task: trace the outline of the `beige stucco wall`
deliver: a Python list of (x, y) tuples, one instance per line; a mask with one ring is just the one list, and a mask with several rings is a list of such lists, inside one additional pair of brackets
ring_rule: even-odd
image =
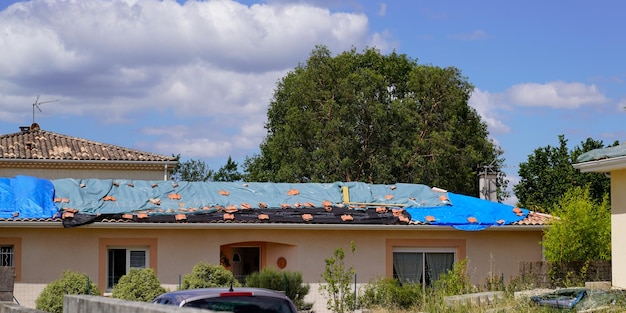
[(612, 285), (617, 288), (626, 289), (626, 261), (626, 228), (623, 226), (626, 225), (626, 191), (626, 169), (622, 170), (611, 172), (611, 204), (612, 216), (611, 221), (612, 261)]
[[(493, 231), (467, 232), (451, 230), (421, 230), (414, 226), (399, 226), (373, 229), (345, 228), (345, 230), (319, 229), (292, 226), (288, 229), (269, 229), (257, 226), (248, 226), (239, 224), (238, 228), (213, 226), (207, 229), (129, 229), (125, 224), (116, 228), (97, 228), (93, 225), (67, 229), (57, 228), (0, 227), (0, 237), (21, 238), (21, 274), (16, 289), (16, 298), (23, 304), (33, 306), (37, 294), (23, 286), (31, 286), (39, 291), (42, 285), (58, 278), (63, 271), (69, 269), (86, 273), (100, 286), (104, 285), (101, 272), (105, 265), (99, 250), (102, 241), (129, 242), (146, 239), (153, 240), (157, 247), (155, 256), (157, 276), (163, 285), (176, 286), (180, 276), (190, 272), (194, 264), (204, 260), (218, 265), (220, 256), (220, 246), (243, 242), (264, 242), (264, 266), (276, 267), (276, 260), (281, 256), (287, 259), (285, 270), (302, 272), (305, 282), (320, 283), (320, 276), (324, 269), (324, 259), (332, 256), (334, 248), (341, 247), (347, 251), (346, 264), (355, 266), (359, 283), (366, 283), (373, 279), (388, 275), (389, 259), (387, 254), (389, 242), (452, 242), (461, 243), (469, 260), (468, 271), (474, 284), (483, 284), (490, 271), (499, 277), (502, 273), (507, 281), (518, 273), (518, 261), (537, 261), (542, 259), (540, 242), (543, 233), (535, 227), (533, 231)], [(356, 252), (352, 254), (348, 252), (351, 240), (355, 242)]]
[(50, 179), (60, 179), (65, 178), (86, 179), (90, 178), (109, 179), (121, 179), (144, 180), (164, 180), (164, 176), (165, 170), (157, 170), (153, 171), (145, 170), (121, 170), (71, 169), (47, 169), (43, 168), (39, 169), (17, 168), (0, 168), (0, 177), (14, 177), (18, 175), (24, 175)]

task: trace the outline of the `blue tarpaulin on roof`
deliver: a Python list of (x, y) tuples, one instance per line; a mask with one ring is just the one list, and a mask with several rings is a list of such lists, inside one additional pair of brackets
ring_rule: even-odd
[[(322, 201), (329, 201), (335, 205), (344, 204), (342, 187), (348, 187), (349, 200), (358, 210), (358, 204), (397, 206), (426, 206), (433, 207), (449, 204), (439, 198), (440, 193), (432, 191), (428, 186), (412, 184), (383, 185), (378, 185), (354, 182), (316, 183), (206, 182), (186, 182), (123, 180), (81, 179), (59, 179), (53, 181), (57, 197), (70, 199), (70, 202), (58, 204), (60, 208), (76, 208), (80, 213), (111, 214), (153, 210), (155, 206), (151, 199), (160, 201), (159, 210), (152, 213), (166, 213), (178, 210), (182, 205), (187, 208), (197, 208), (248, 204), (253, 208), (259, 208), (261, 202), (270, 208), (280, 208), (283, 203), (288, 205), (311, 203), (318, 207), (322, 207)], [(170, 194), (179, 194), (181, 199), (169, 199)], [(298, 190), (298, 195), (288, 195), (288, 190)], [(114, 197), (117, 201), (103, 201), (106, 196)], [(228, 191), (228, 196), (221, 195), (220, 191)]]
[(26, 176), (17, 176), (13, 178), (0, 178), (0, 218), (48, 218), (53, 217), (58, 210), (53, 201), (54, 193), (54, 188), (52, 184), (49, 180)]
[[(411, 216), (412, 220), (423, 222), (433, 225), (442, 225), (451, 226), (457, 229), (469, 231), (482, 230), (492, 226), (504, 225), (513, 223), (523, 219), (529, 214), (528, 210), (516, 208), (512, 206), (468, 196), (451, 193), (449, 191), (448, 196), (452, 205), (443, 207), (425, 208), (410, 207), (405, 209)], [(474, 218), (476, 222), (468, 222), (469, 218)], [(427, 217), (432, 217), (429, 222)]]
[[(365, 210), (378, 206), (405, 208), (412, 222), (452, 227), (465, 231), (481, 230), (491, 226), (506, 225), (516, 222), (526, 217), (530, 211), (511, 206), (471, 197), (433, 189), (425, 185), (400, 183), (392, 185), (370, 184), (355, 182), (313, 183), (205, 182), (186, 182), (98, 179), (67, 179), (47, 180), (24, 176), (12, 178), (0, 178), (0, 218), (49, 218), (60, 210), (71, 209), (83, 214), (102, 215), (141, 212), (151, 214), (170, 214), (180, 212), (212, 213), (221, 207), (249, 205), (251, 209), (279, 209), (284, 205), (322, 208), (326, 200), (336, 206), (347, 206), (355, 210)], [(297, 190), (295, 194), (287, 191)]]

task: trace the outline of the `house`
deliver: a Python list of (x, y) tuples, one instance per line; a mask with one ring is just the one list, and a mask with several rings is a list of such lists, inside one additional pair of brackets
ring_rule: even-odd
[(92, 141), (80, 138), (64, 135), (41, 129), (37, 123), (33, 123), (30, 127), (21, 127), (19, 132), (0, 136), (0, 177), (12, 177), (18, 175), (27, 175), (50, 179), (65, 178), (118, 178), (156, 180), (167, 180), (178, 163), (176, 158)]
[(573, 165), (574, 167), (582, 172), (596, 172), (605, 173), (610, 176), (611, 186), (611, 242), (612, 284), (614, 288), (626, 289), (626, 229), (621, 227), (626, 224), (626, 193), (622, 192), (626, 189), (626, 144), (621, 144), (617, 146), (592, 150), (583, 154), (578, 157), (578, 163)]
[[(326, 302), (317, 291), (325, 265), (324, 259), (332, 256), (334, 249), (343, 248), (346, 252), (346, 265), (355, 267), (358, 285), (383, 277), (395, 277), (402, 280), (429, 284), (460, 260), (468, 258), (468, 272), (474, 284), (484, 284), (490, 275), (508, 280), (517, 275), (519, 261), (537, 261), (542, 259), (540, 243), (547, 216), (540, 214), (423, 185), (407, 184), (382, 185), (348, 182), (322, 184), (183, 182), (116, 179), (62, 179), (48, 180), (25, 176), (18, 176), (0, 181), (0, 189), (11, 202), (0, 204), (0, 245), (4, 251), (4, 265), (13, 265), (16, 273), (15, 296), (22, 305), (34, 306), (34, 301), (46, 284), (68, 269), (87, 273), (105, 294), (132, 267), (154, 267), (161, 283), (167, 288), (176, 289), (182, 276), (200, 261), (224, 265), (240, 279), (257, 270), (268, 267), (301, 272), (304, 280), (313, 286), (307, 301), (313, 301), (315, 311), (324, 311)], [(352, 241), (356, 247), (354, 254), (348, 252)]]

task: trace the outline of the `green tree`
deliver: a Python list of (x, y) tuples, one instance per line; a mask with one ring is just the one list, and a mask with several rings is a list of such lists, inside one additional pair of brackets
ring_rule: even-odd
[(610, 260), (611, 256), (611, 219), (610, 206), (607, 193), (601, 200), (592, 198), (589, 187), (574, 187), (561, 196), (551, 212), (557, 217), (546, 230), (543, 243), (546, 259), (550, 262), (557, 263), (577, 261)]
[(79, 294), (98, 295), (101, 293), (100, 292), (95, 284), (91, 280), (87, 274), (75, 272), (68, 270), (63, 272), (60, 278), (48, 284), (43, 290), (37, 298), (35, 302), (37, 310), (53, 313), (59, 313), (63, 312), (63, 297), (66, 295), (75, 295)]
[(218, 170), (213, 176), (213, 181), (227, 182), (231, 182), (238, 181), (242, 179), (242, 174), (238, 170), (238, 164), (232, 160), (231, 156), (229, 156), (227, 161), (225, 165)]
[(253, 287), (270, 289), (280, 291), (284, 291), (286, 296), (289, 297), (297, 308), (302, 310), (310, 308), (310, 304), (304, 303), (304, 298), (308, 293), (311, 287), (307, 284), (303, 283), (301, 272), (279, 271), (272, 268), (266, 268), (258, 272), (254, 272), (246, 278), (245, 283), (246, 287)]
[(181, 289), (207, 288), (210, 287), (228, 287), (232, 285), (235, 286), (240, 286), (240, 283), (236, 280), (231, 272), (220, 265), (215, 265), (202, 261), (194, 266), (191, 273), (185, 274), (182, 281)]
[[(327, 309), (337, 313), (341, 313), (353, 310), (356, 304), (352, 292), (351, 283), (356, 273), (353, 267), (346, 268), (345, 263), (345, 253), (343, 248), (336, 248), (332, 257), (325, 259), (325, 271), (321, 274), (326, 284), (320, 284), (319, 291), (328, 296), (327, 305)], [(354, 242), (351, 242), (351, 251), (353, 254), (356, 249)]]
[(112, 290), (112, 297), (127, 300), (135, 301), (150, 302), (159, 295), (168, 291), (164, 288), (163, 288), (158, 280), (154, 271), (152, 268), (146, 268), (142, 269), (131, 269), (127, 274), (122, 276)]
[(502, 165), (501, 152), (489, 139), (486, 125), (477, 113), (468, 103), (473, 87), (458, 69), (451, 67), (443, 68), (419, 64), (405, 55), (393, 53), (385, 55), (374, 49), (367, 49), (360, 53), (353, 49), (333, 57), (326, 47), (318, 46), (312, 52), (306, 63), (298, 66), (279, 81), (267, 113), (267, 134), (260, 147), (260, 154), (247, 158), (243, 166), (250, 181), (307, 182), (356, 181), (382, 183), (406, 182), (438, 186), (461, 193), (476, 195), (478, 188), (477, 169), (496, 160), (496, 166)]
[(203, 161), (199, 160), (190, 159), (186, 161), (180, 162), (172, 174), (172, 178), (178, 181), (194, 181), (205, 182), (210, 180), (216, 173)]
[(519, 201), (519, 206), (541, 212), (548, 212), (560, 197), (573, 187), (578, 186), (589, 186), (592, 197), (599, 200), (610, 191), (610, 181), (603, 173), (581, 173), (572, 166), (582, 153), (595, 149), (604, 147), (603, 143), (589, 138), (571, 151), (567, 149), (567, 141), (563, 135), (558, 135), (559, 145), (554, 147), (548, 146), (535, 149), (533, 154), (528, 156), (528, 161), (520, 163), (518, 172), (521, 180), (513, 189)]

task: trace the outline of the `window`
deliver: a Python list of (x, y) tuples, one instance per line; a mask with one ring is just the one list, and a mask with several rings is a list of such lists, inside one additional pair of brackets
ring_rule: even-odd
[(393, 277), (398, 279), (402, 282), (413, 283), (419, 283), (425, 286), (429, 286), (439, 279), (440, 275), (452, 269), (456, 256), (456, 252), (454, 248), (394, 248), (393, 253)]
[[(155, 271), (158, 267), (158, 240), (155, 238), (100, 238), (98, 245), (98, 288), (103, 291), (108, 291), (112, 288), (122, 275), (128, 272), (131, 267), (140, 267), (142, 258), (143, 260), (143, 267), (152, 267)], [(131, 255), (131, 251), (143, 251), (141, 252), (136, 252)]]
[(113, 287), (123, 275), (127, 274), (131, 269), (138, 268), (140, 269), (149, 267), (149, 251), (147, 247), (133, 247), (129, 248), (121, 247), (115, 247), (113, 248), (108, 248), (107, 253), (107, 289), (113, 288)]
[(14, 249), (13, 245), (4, 245), (0, 246), (0, 266), (6, 266), (13, 267), (14, 265)]
[(6, 266), (13, 267), (15, 275), (15, 281), (17, 282), (21, 281), (21, 261), (22, 241), (20, 237), (0, 237), (0, 266)]

